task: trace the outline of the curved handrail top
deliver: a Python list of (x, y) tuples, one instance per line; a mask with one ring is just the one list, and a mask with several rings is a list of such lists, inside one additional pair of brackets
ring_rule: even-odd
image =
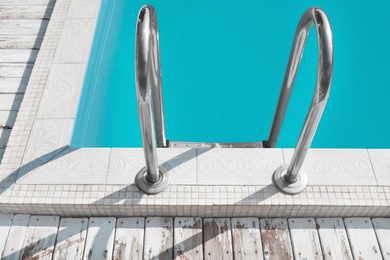
[(153, 59), (153, 55), (150, 55), (151, 48), (150, 47), (151, 43), (153, 40), (153, 34), (157, 31), (156, 24), (157, 23), (152, 20), (156, 21), (156, 17), (154, 7), (146, 5), (141, 8), (139, 12), (136, 33), (136, 61), (137, 65), (136, 78), (139, 84), (140, 97), (145, 99), (151, 96), (146, 93), (151, 92), (150, 76), (151, 74), (149, 69), (150, 60), (148, 59)]
[(316, 28), (318, 43), (318, 50), (319, 48), (318, 57), (317, 81), (316, 88), (316, 93), (318, 90), (318, 102), (321, 102), (328, 98), (329, 94), (332, 77), (333, 65), (334, 52), (333, 39), (331, 27), (329, 20), (325, 12), (321, 8), (317, 7), (312, 7), (307, 10), (302, 17), (298, 26), (302, 28), (302, 31), (306, 31), (305, 41), (310, 29), (311, 25), (310, 21), (312, 21)]
[(158, 147), (167, 147), (167, 142), (165, 134), (164, 110), (163, 105), (162, 86), (160, 62), (159, 39), (157, 17), (155, 10), (151, 5), (145, 5), (139, 10), (136, 32), (136, 82), (138, 86), (139, 95), (137, 95), (141, 106), (146, 104), (153, 103), (152, 109), (154, 116), (156, 128), (157, 142)]
[(330, 86), (332, 78), (333, 64), (333, 53), (334, 55), (333, 38), (330, 23), (325, 12), (320, 7), (311, 7), (303, 14), (298, 24), (296, 31), (295, 36), (281, 90), (277, 107), (268, 140), (269, 144), (269, 147), (275, 147), (277, 142), (282, 124), (296, 76), (300, 63), (307, 38), (312, 24), (315, 26), (318, 40), (318, 63), (316, 85), (312, 102), (311, 107), (315, 106), (323, 102), (326, 102), (329, 96)]

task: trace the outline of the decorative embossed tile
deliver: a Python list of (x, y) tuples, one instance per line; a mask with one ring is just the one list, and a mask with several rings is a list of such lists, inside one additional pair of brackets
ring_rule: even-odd
[(44, 164), (61, 152), (66, 149), (69, 143), (72, 131), (73, 123), (73, 119), (36, 119), (29, 138), (22, 162), (21, 168), (19, 169), (18, 178), (19, 179), (34, 169)]
[[(369, 158), (367, 150), (363, 149), (310, 149), (303, 164), (302, 169), (308, 175), (308, 185), (377, 185), (375, 178)], [(295, 149), (283, 149), (284, 156), (287, 163), (290, 163), (294, 150)]]
[(218, 149), (198, 149), (197, 167), (198, 169), (198, 184), (205, 185), (267, 185), (272, 183), (272, 174), (278, 167), (284, 164), (283, 157), (281, 149), (233, 149), (235, 148), (225, 149), (222, 148)]
[(107, 175), (110, 150), (109, 148), (91, 148), (85, 149), (69, 148), (57, 155), (48, 162), (34, 169), (19, 181), (20, 184), (105, 184)]
[(130, 148), (116, 148), (111, 150), (111, 153), (107, 178), (107, 184), (130, 184), (134, 183), (134, 179), (139, 170), (144, 167), (145, 164), (142, 149)]
[[(159, 148), (157, 151), (158, 160), (160, 165), (166, 168), (169, 172), (171, 181), (169, 182), (172, 184), (196, 184), (196, 149), (175, 149)], [(108, 184), (121, 184), (125, 183), (132, 184), (136, 175), (145, 165), (143, 150), (138, 148), (117, 148), (113, 149), (112, 148), (109, 170), (107, 181)]]
[(69, 8), (67, 17), (70, 18), (78, 18), (82, 19), (91, 18), (97, 18), (98, 16), (101, 0), (72, 0)]
[(50, 71), (42, 99), (40, 103), (37, 118), (75, 118), (76, 114), (81, 90), (83, 83), (86, 66), (86, 64), (53, 64)]
[(92, 19), (69, 19), (65, 21), (63, 31), (61, 35), (60, 41), (58, 46), (56, 52), (54, 59), (54, 63), (78, 63), (76, 62), (86, 63), (88, 60), (93, 37), (95, 29), (95, 24), (96, 20)]
[(378, 184), (379, 185), (390, 185), (390, 150), (388, 149), (371, 149), (369, 150), (368, 150), (371, 161), (374, 171)]

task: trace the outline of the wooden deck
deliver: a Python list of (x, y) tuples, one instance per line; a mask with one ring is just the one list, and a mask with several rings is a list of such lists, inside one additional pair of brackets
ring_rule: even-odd
[(271, 218), (267, 219), (249, 218), (199, 218), (195, 217), (179, 218), (158, 217), (104, 218), (61, 218), (57, 216), (3, 215), (0, 218), (0, 249), (1, 259), (371, 259), (390, 259), (390, 218), (289, 218)]
[(47, 27), (55, 2), (54, 0), (1, 0), (0, 3), (0, 161), (3, 156), (4, 151), (7, 146), (8, 140), (26, 89), (27, 84)]

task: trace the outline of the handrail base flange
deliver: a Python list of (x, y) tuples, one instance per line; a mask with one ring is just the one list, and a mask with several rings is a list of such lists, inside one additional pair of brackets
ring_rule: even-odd
[(297, 181), (294, 183), (290, 183), (285, 180), (285, 176), (287, 172), (288, 166), (288, 164), (280, 166), (274, 173), (273, 176), (273, 181), (276, 186), (284, 193), (289, 195), (293, 195), (297, 194), (301, 192), (306, 188), (307, 184), (307, 176), (302, 170), (299, 172)]
[(160, 177), (159, 175), (159, 179), (156, 183), (152, 183), (147, 180), (147, 168), (145, 167), (140, 170), (137, 174), (135, 178), (135, 182), (140, 189), (141, 190), (146, 193), (151, 195), (156, 194), (157, 194), (163, 191), (169, 186), (170, 178), (169, 173), (164, 167), (160, 166), (158, 166)]

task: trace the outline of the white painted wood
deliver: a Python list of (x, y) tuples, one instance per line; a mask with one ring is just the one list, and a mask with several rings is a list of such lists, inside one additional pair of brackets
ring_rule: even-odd
[(390, 259), (390, 218), (372, 218), (372, 223), (374, 227), (376, 235), (378, 241), (380, 246), (383, 259), (388, 260)]
[(23, 99), (24, 94), (3, 94), (1, 95), (0, 96), (0, 110), (6, 110), (4, 111), (14, 110), (18, 110)]
[(44, 33), (42, 32), (41, 31), (40, 35), (25, 35), (27, 36), (21, 35), (0, 35), (0, 49), (39, 49), (42, 43)]
[(63, 218), (61, 220), (57, 236), (57, 239), (53, 259), (56, 260), (77, 259), (81, 259), (83, 255), (85, 242), (87, 234), (88, 222), (88, 218)]
[(148, 217), (145, 221), (145, 230), (144, 253), (144, 259), (173, 259), (173, 219), (166, 217)]
[(292, 243), (291, 245), (290, 235), (288, 227), (288, 223), (287, 219), (283, 218), (266, 218), (264, 219), (260, 219), (261, 235), (262, 242), (264, 254), (264, 259), (268, 259), (293, 260)]
[(11, 133), (11, 129), (4, 129), (0, 128), (0, 148), (6, 148), (7, 144), (8, 141)]
[(259, 220), (256, 218), (232, 218), (232, 231), (233, 249), (234, 259), (263, 259), (262, 243), (261, 241)]
[(0, 109), (0, 126), (4, 126), (13, 127), (16, 119), (17, 113), (17, 111), (1, 111)]
[(0, 78), (0, 94), (8, 94), (25, 93), (26, 88), (28, 83), (28, 78)]
[(27, 49), (28, 50), (20, 49), (15, 50), (13, 49), (0, 49), (0, 63), (34, 63), (36, 59), (38, 51), (39, 50), (35, 50)]
[(117, 220), (115, 238), (113, 259), (118, 260), (124, 260), (128, 259), (141, 260), (143, 259), (143, 247), (144, 235), (145, 219), (140, 217), (136, 217), (132, 218), (118, 218)]
[(23, 249), (23, 246), (26, 235), (28, 229), (28, 225), (30, 220), (30, 215), (19, 214), (14, 216), (6, 245), (2, 255), (1, 254), (1, 259), (6, 260), (10, 260), (19, 259)]
[(318, 234), (316, 228), (316, 224), (314, 218), (290, 218), (288, 220), (293, 248), (294, 257), (296, 260), (301, 259), (323, 259), (322, 254), (321, 247)]
[(0, 19), (49, 19), (51, 14), (53, 10), (53, 6), (1, 6), (1, 3), (0, 5)]
[(334, 259), (347, 260), (352, 259), (352, 253), (349, 244), (348, 238), (345, 229), (343, 220), (340, 218), (316, 218), (316, 225), (321, 242), (321, 246), (324, 258), (329, 260)]
[(1, 0), (0, 5), (1, 6), (48, 6), (48, 5), (52, 6), (55, 4), (55, 0)]
[(12, 78), (17, 78), (28, 77), (32, 74), (31, 73), (33, 66), (32, 64), (6, 64), (2, 63), (1, 65), (0, 63), (0, 78), (5, 78), (3, 77)]
[(45, 32), (46, 29), (48, 24), (48, 20), (0, 20), (0, 35), (37, 35), (40, 33)]
[(368, 259), (373, 260), (378, 259), (382, 259), (380, 250), (370, 218), (345, 218), (344, 222), (349, 240), (354, 260), (355, 259)]
[(9, 231), (12, 223), (13, 214), (0, 214), (0, 255), (1, 257), (2, 253), (4, 250), (8, 236)]
[(115, 229), (116, 218), (90, 218), (88, 228), (87, 235), (87, 239), (85, 245), (84, 254), (83, 259), (91, 259), (95, 260), (104, 259), (112, 259)]
[(53, 251), (58, 228), (59, 220), (59, 216), (31, 216), (25, 239), (23, 246), (22, 254), (21, 255), (22, 259), (33, 259), (48, 260), (52, 259)]
[(204, 245), (204, 259), (233, 259), (232, 244), (231, 227), (231, 223), (229, 218), (205, 218), (203, 227)]
[(174, 259), (180, 260), (181, 259), (199, 259), (199, 260), (203, 259), (203, 248), (202, 225), (202, 219), (198, 217), (189, 217), (187, 218), (183, 217), (179, 217), (174, 219)]

